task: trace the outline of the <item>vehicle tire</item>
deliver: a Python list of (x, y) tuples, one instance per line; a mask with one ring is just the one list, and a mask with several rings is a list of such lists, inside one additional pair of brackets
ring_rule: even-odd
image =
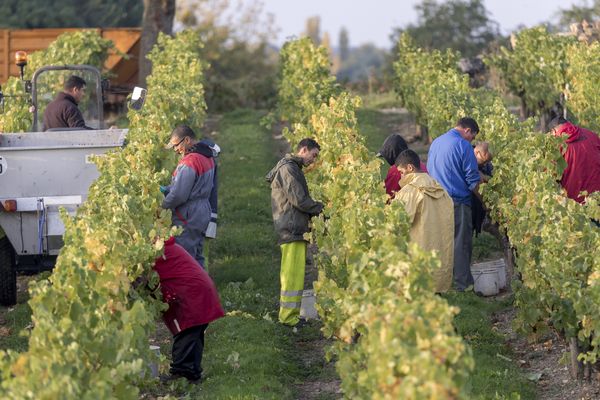
[(15, 254), (12, 246), (6, 235), (0, 239), (0, 305), (5, 306), (11, 306), (16, 304), (17, 297)]

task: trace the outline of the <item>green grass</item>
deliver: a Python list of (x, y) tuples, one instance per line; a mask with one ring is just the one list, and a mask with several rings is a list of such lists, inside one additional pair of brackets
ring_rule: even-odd
[(450, 293), (444, 296), (450, 304), (459, 307), (461, 311), (455, 319), (455, 326), (458, 332), (471, 347), (475, 361), (475, 369), (471, 375), (470, 384), (470, 399), (507, 399), (520, 398), (524, 400), (537, 398), (534, 384), (527, 379), (521, 369), (517, 366), (515, 357), (510, 348), (505, 344), (504, 337), (493, 329), (491, 318), (493, 314), (512, 307), (512, 297), (504, 300), (487, 299), (476, 296), (472, 291), (463, 293)]
[[(408, 114), (382, 114), (377, 108), (363, 107), (357, 111), (358, 125), (359, 131), (365, 138), (368, 149), (375, 154), (380, 148), (387, 136), (393, 133), (400, 133), (405, 139), (414, 135), (414, 119)], [(428, 150), (428, 146), (418, 143), (410, 143), (408, 147), (414, 150), (425, 162)], [(388, 165), (385, 162), (385, 168), (387, 172)]]
[(496, 238), (487, 232), (482, 231), (479, 235), (473, 238), (473, 249), (472, 258), (473, 262), (485, 261), (486, 260), (503, 258), (502, 247)]
[[(387, 136), (392, 133), (391, 128), (382, 121), (382, 114), (375, 109), (367, 108), (363, 108), (358, 110), (357, 114), (359, 131), (365, 139), (365, 144), (373, 156), (378, 152)], [(382, 182), (386, 175), (389, 168), (389, 166), (382, 158), (381, 171)]]
[[(297, 399), (300, 386), (306, 381), (323, 379), (332, 380), (332, 366), (326, 365), (321, 351), (316, 358), (310, 353), (303, 352), (303, 347), (320, 343), (319, 326), (316, 322), (297, 331), (277, 323), (279, 284), (279, 250), (273, 228), (270, 205), (270, 188), (264, 177), (277, 161), (270, 132), (259, 126), (260, 112), (247, 110), (239, 110), (225, 115), (220, 122), (219, 133), (215, 139), (222, 149), (219, 174), (219, 223), (217, 239), (209, 243), (209, 271), (215, 282), (228, 315), (209, 326), (203, 362), (204, 380), (201, 385), (192, 388), (177, 382), (166, 388), (157, 386), (148, 390), (156, 395), (172, 394), (179, 395), (187, 394), (190, 398), (223, 399)], [(163, 354), (169, 355), (169, 342), (161, 350)]]
[[(10, 349), (15, 351), (22, 352), (28, 350), (28, 338), (20, 333), (31, 323), (31, 310), (27, 302), (29, 298), (27, 291), (19, 291), (16, 305), (11, 307), (0, 307), (0, 350), (6, 350)], [(28, 280), (24, 277), (19, 277), (19, 284), (26, 285)]]
[(366, 141), (367, 148), (375, 154), (379, 149), (388, 135), (392, 133), (392, 128), (386, 125), (383, 120), (384, 116), (376, 109), (370, 108), (360, 108), (357, 113), (359, 131)]
[(193, 398), (220, 399), (278, 399), (293, 398), (291, 384), (299, 373), (297, 365), (288, 355), (292, 346), (292, 341), (288, 333), (289, 329), (276, 323), (279, 287), (279, 256), (273, 229), (270, 208), (270, 189), (263, 176), (276, 163), (270, 133), (259, 126), (260, 114), (254, 111), (240, 110), (225, 115), (220, 122), (219, 133), (214, 139), (222, 149), (219, 165), (219, 218), (217, 239), (209, 243), (209, 270), (219, 290), (223, 305), (229, 315), (210, 325), (207, 334), (203, 365), (205, 379), (201, 385), (193, 388), (189, 395)]
[(380, 93), (364, 94), (361, 96), (362, 102), (363, 107), (368, 108), (378, 109), (389, 108), (396, 108), (400, 107), (398, 97), (395, 92), (391, 91), (390, 92)]
[(30, 282), (44, 280), (50, 276), (50, 272), (43, 272), (34, 276), (30, 275), (17, 275), (17, 304), (13, 306), (9, 307), (0, 306), (0, 350), (11, 350), (23, 352), (28, 350), (28, 338), (25, 329), (31, 327), (31, 309), (28, 304), (29, 298), (29, 293), (27, 289)]

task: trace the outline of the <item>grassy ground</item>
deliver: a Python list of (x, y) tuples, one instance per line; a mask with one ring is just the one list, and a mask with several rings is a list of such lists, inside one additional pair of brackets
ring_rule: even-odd
[[(270, 133), (259, 126), (260, 112), (240, 110), (226, 115), (220, 120), (219, 134), (213, 138), (223, 149), (220, 164), (220, 200), (218, 238), (208, 243), (209, 253), (209, 271), (218, 288), (227, 316), (210, 325), (207, 331), (203, 363), (204, 379), (201, 385), (191, 387), (181, 380), (167, 385), (154, 383), (142, 388), (142, 398), (154, 399), (167, 395), (193, 399), (321, 399), (336, 398), (336, 387), (330, 385), (336, 378), (332, 365), (324, 363), (323, 347), (327, 345), (321, 338), (317, 322), (297, 330), (277, 324), (279, 282), (279, 251), (273, 231), (270, 206), (270, 189), (263, 177), (276, 162), (276, 145)], [(26, 350), (27, 340), (18, 334), (31, 322), (26, 290), (19, 290), (19, 305), (9, 308), (0, 308), (0, 349)], [(160, 346), (165, 359), (160, 366), (162, 373), (167, 371), (172, 337), (159, 321), (156, 333), (152, 335), (152, 343)], [(24, 277), (19, 282), (24, 288), (28, 279)], [(323, 385), (330, 386), (329, 390), (320, 390)]]
[(215, 139), (223, 150), (220, 165), (220, 202), (218, 238), (210, 246), (210, 271), (220, 291), (224, 307), (233, 314), (214, 323), (207, 339), (207, 350), (205, 358), (206, 380), (201, 389), (204, 398), (290, 398), (292, 393), (290, 384), (297, 368), (286, 356), (292, 343), (282, 327), (275, 322), (279, 288), (278, 277), (278, 256), (270, 212), (270, 195), (264, 176), (276, 161), (272, 151), (270, 134), (258, 126), (259, 115), (255, 112), (238, 111), (225, 116), (220, 126), (220, 133)]
[(444, 296), (450, 304), (459, 307), (461, 311), (455, 319), (455, 327), (472, 349), (475, 362), (475, 369), (471, 375), (470, 384), (470, 399), (514, 399), (519, 398), (524, 400), (537, 398), (534, 384), (527, 379), (523, 371), (517, 365), (515, 355), (506, 343), (504, 336), (496, 331), (493, 324), (493, 315), (512, 306), (512, 297), (506, 297), (502, 299), (489, 299), (478, 297), (472, 292), (458, 293), (454, 292)]
[[(192, 398), (221, 399), (270, 399), (327, 398), (326, 394), (320, 397), (306, 396), (306, 383), (331, 381), (331, 367), (324, 363), (318, 323), (297, 330), (277, 324), (279, 284), (279, 252), (273, 230), (270, 206), (270, 188), (263, 177), (276, 162), (275, 145), (270, 133), (259, 126), (260, 112), (240, 110), (226, 115), (220, 121), (217, 136), (213, 138), (222, 148), (219, 176), (219, 223), (217, 239), (209, 243), (209, 271), (219, 290), (222, 302), (229, 314), (209, 326), (203, 364), (205, 379), (200, 386), (190, 388), (179, 383), (166, 387), (156, 387), (149, 391), (156, 395), (172, 394), (179, 395), (186, 393)], [(162, 340), (161, 350), (165, 355), (169, 354), (170, 340)], [(319, 356), (304, 352), (308, 347)]]
[(368, 94), (362, 95), (362, 103), (363, 107), (371, 109), (378, 109), (395, 108), (399, 107), (399, 100), (397, 95), (393, 92), (387, 92), (385, 93), (378, 93)]
[(4, 307), (0, 306), (0, 350), (6, 350), (10, 349), (21, 352), (27, 350), (28, 346), (28, 339), (24, 336), (20, 334), (31, 322), (31, 310), (27, 302), (29, 298), (26, 288), (31, 277), (27, 276), (19, 276), (17, 282), (18, 288), (17, 305), (10, 307)]
[[(503, 336), (494, 330), (493, 324), (494, 314), (512, 306), (512, 297), (508, 296), (503, 299), (488, 299), (478, 297), (471, 292), (465, 293), (451, 293), (445, 296), (450, 304), (457, 306), (461, 310), (455, 320), (456, 329), (471, 346), (476, 363), (470, 382), (470, 399), (511, 399), (516, 398), (535, 399), (535, 389), (533, 383), (529, 382), (522, 371), (514, 361), (514, 357)], [(362, 135), (366, 136), (366, 144), (374, 154), (389, 134), (395, 131), (408, 136), (413, 134), (412, 117), (407, 114), (383, 114), (372, 108), (364, 108), (358, 111), (359, 130)], [(473, 262), (503, 257), (500, 246), (494, 237), (485, 232), (474, 239)], [(425, 160), (427, 152), (427, 147), (420, 144), (408, 144)], [(382, 167), (382, 171), (387, 171), (387, 164)]]

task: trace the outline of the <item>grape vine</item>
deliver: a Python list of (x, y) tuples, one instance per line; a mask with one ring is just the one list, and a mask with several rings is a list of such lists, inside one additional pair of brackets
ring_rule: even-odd
[[(407, 242), (409, 226), (403, 207), (397, 201), (387, 206), (379, 171), (381, 162), (370, 155), (357, 129), (355, 112), (360, 100), (344, 92), (333, 94), (332, 79), (322, 74), (321, 81), (309, 83), (314, 87), (325, 87), (322, 92), (330, 96), (315, 96), (311, 105), (298, 111), (302, 118), (294, 122), (292, 138), (313, 137), (321, 144), (321, 151), (318, 163), (307, 175), (313, 197), (324, 200), (327, 219), (314, 220), (313, 233), (319, 248), (319, 279), (315, 285), (324, 334), (337, 339), (331, 352), (338, 357), (337, 369), (342, 379), (342, 387), (346, 398), (400, 398), (409, 399), (432, 398), (454, 398), (465, 396), (465, 384), (473, 364), (470, 350), (455, 332), (452, 323), (457, 310), (440, 297), (434, 295), (431, 271), (439, 266), (439, 259)], [(286, 60), (295, 58), (292, 53), (282, 59), (281, 69), (297, 68), (295, 73), (286, 75), (285, 87), (302, 87), (305, 81), (302, 71), (322, 62), (320, 58), (305, 58), (303, 65), (289, 65)], [(294, 102), (285, 92), (279, 92), (286, 102)], [(296, 46), (293, 42), (287, 45), (288, 50)], [(301, 120), (311, 112), (308, 122)], [(310, 53), (319, 54), (314, 48)]]
[(138, 277), (147, 277), (153, 285), (157, 285), (157, 277), (153, 270), (154, 259), (161, 253), (164, 239), (173, 233), (169, 212), (160, 208), (162, 197), (157, 184), (165, 181), (174, 164), (174, 158), (163, 149), (173, 125), (184, 122), (198, 129), (204, 116), (203, 85), (203, 63), (198, 60), (199, 39), (193, 32), (183, 31), (173, 38), (162, 35), (150, 55), (154, 70), (148, 81), (148, 95), (144, 111), (140, 115), (130, 111), (131, 124), (126, 147), (95, 159), (101, 175), (90, 188), (88, 198), (75, 217), (63, 216), (66, 228), (64, 244), (51, 278), (34, 284), (30, 287), (33, 329), (30, 334), (28, 351), (20, 354), (13, 351), (3, 352), (0, 357), (0, 397), (8, 399), (138, 399), (137, 385), (142, 381), (141, 372), (147, 367), (145, 360), (149, 359), (148, 333), (154, 331), (155, 319), (164, 305), (141, 287), (135, 289), (132, 284)]

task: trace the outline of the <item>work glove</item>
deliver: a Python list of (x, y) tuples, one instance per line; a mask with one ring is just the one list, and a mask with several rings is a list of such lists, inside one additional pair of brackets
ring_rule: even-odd
[(205, 237), (210, 238), (216, 238), (217, 220), (217, 213), (211, 213), (211, 218), (205, 233)]
[(161, 193), (164, 193), (162, 194), (167, 195), (169, 193), (170, 189), (168, 186), (164, 186), (160, 185), (160, 189)]

